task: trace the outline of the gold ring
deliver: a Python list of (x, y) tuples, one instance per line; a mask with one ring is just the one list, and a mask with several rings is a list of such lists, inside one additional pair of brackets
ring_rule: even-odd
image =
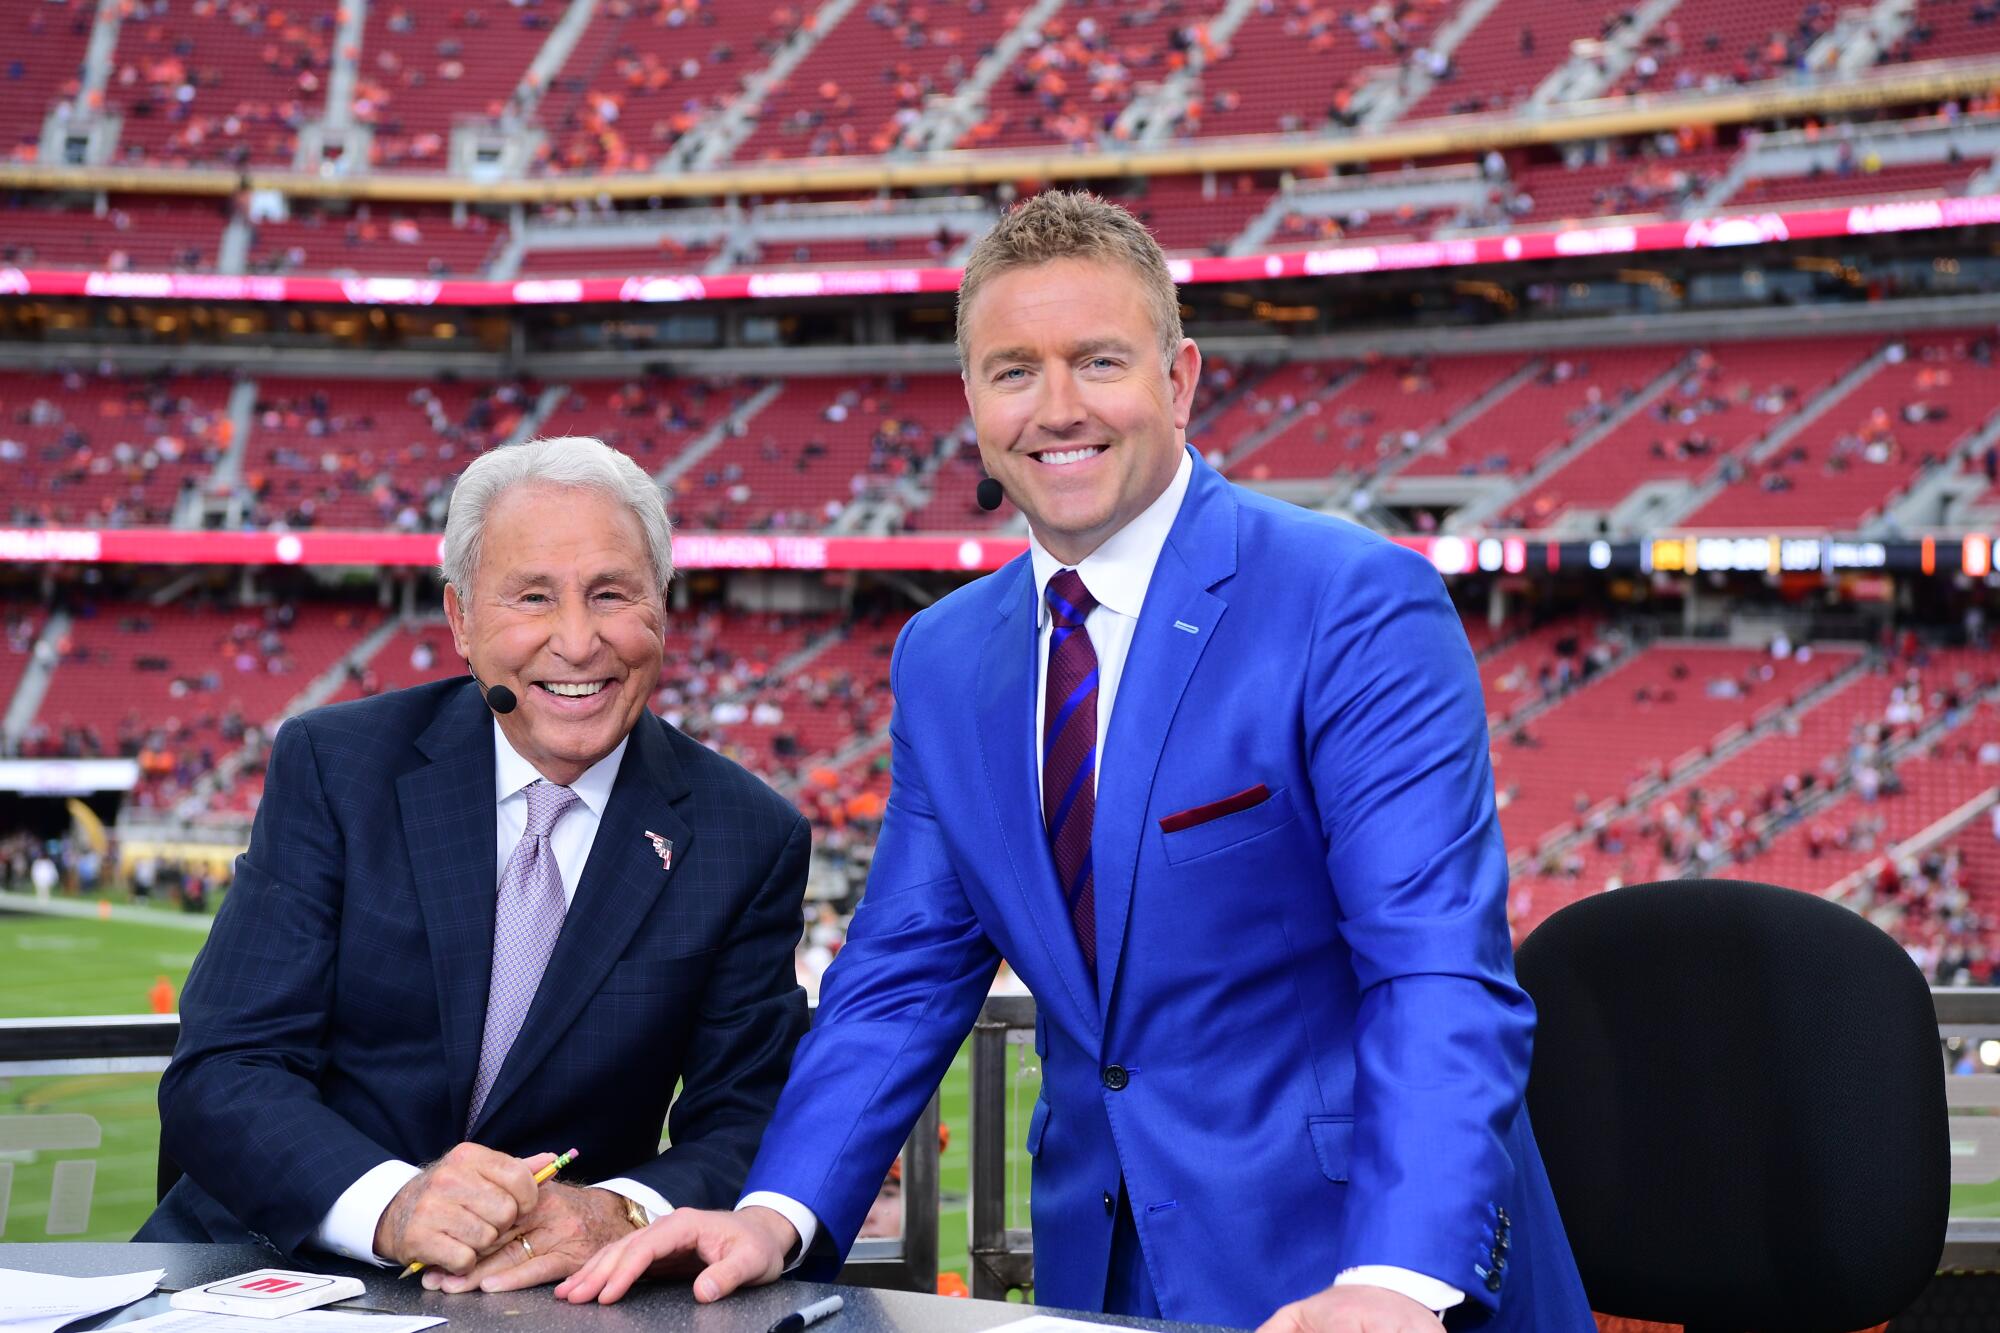
[(534, 1252), (530, 1243), (526, 1236), (522, 1236), (518, 1238), (524, 1250), (528, 1259), (534, 1258)]

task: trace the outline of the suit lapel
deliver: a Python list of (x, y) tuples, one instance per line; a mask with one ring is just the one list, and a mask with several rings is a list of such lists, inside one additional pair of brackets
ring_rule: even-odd
[(1063, 988), (1059, 995), (1037, 994), (1043, 1004), (1067, 1001), (1078, 1033), (1098, 1034), (1098, 1017), (1083, 959), (1055, 873), (1038, 799), (1038, 753), (1034, 732), (1037, 644), (1037, 623), (1032, 566), (1023, 556), (1014, 575), (1015, 586), (1002, 596), (999, 615), (980, 651), (976, 683), (977, 736), (991, 800), (1016, 886)]
[(1236, 503), (1220, 476), (1197, 458), (1189, 488), (1151, 579), (1120, 678), (1101, 761), (1092, 849), (1098, 927), (1097, 994), (1107, 1025), (1128, 923), (1141, 839), (1145, 836), (1150, 796), (1165, 743), (1195, 669), (1227, 609), (1227, 603), (1208, 589), (1234, 573), (1236, 564)]
[(397, 782), (398, 805), (431, 957), (437, 995), (454, 1135), (464, 1126), (480, 1048), (490, 974), (496, 898), (495, 797), (493, 722), (475, 687), (469, 683), (448, 701), (415, 744), (433, 763), (403, 775)]
[(693, 833), (672, 807), (689, 789), (665, 734), (665, 724), (648, 712), (634, 728), (575, 895), (529, 1011), (483, 1107), (480, 1124), (489, 1123), (570, 1028), (651, 913), (670, 876), (646, 833), (656, 834), (671, 842), (674, 866), (683, 864)]

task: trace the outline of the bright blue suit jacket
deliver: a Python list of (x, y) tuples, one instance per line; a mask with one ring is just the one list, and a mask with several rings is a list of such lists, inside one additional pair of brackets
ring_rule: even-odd
[[(1159, 1306), (1169, 1319), (1251, 1326), (1355, 1264), (1401, 1265), (1466, 1291), (1452, 1326), (1559, 1333), (1594, 1329), (1523, 1108), (1534, 1011), (1515, 981), (1504, 907), (1507, 879), (1475, 662), (1439, 576), (1424, 559), (1360, 528), (1231, 486), (1200, 458), (1144, 600), (1102, 754), (1093, 838), (1098, 967), (1087, 974), (1057, 883), (1037, 797), (1035, 585), (1026, 555), (941, 601), (907, 626), (894, 657), (893, 786), (868, 888), (747, 1183), (804, 1202), (844, 1255), (895, 1152), (966, 1034), (1003, 956), (1036, 994), (1043, 1089), (1028, 1126), (1038, 1303), (1101, 1309), (1114, 1221), (1103, 1201), (1124, 1182)], [(1270, 796), (1253, 807), (1167, 833), (1159, 821), (1263, 784)]]
[[(145, 1241), (266, 1241), (289, 1253), (308, 1241), (338, 1196), (368, 1170), (391, 1157), (425, 1164), (466, 1138), (515, 1155), (580, 1148), (575, 1184), (629, 1175), (678, 1206), (725, 1207), (734, 1202), (807, 1018), (793, 963), (809, 849), (809, 830), (797, 811), (754, 776), (646, 713), (634, 727), (574, 898), (530, 1010), (474, 1126), (466, 1127), (489, 986), (497, 881), (493, 718), (473, 681), (462, 677), (305, 713), (278, 730), (251, 842), (182, 995), (180, 1040), (160, 1086), (162, 1149), (187, 1172), (134, 1239)], [(665, 868), (647, 833), (672, 840), (671, 868)], [(672, 1149), (659, 1151), (670, 1100)]]

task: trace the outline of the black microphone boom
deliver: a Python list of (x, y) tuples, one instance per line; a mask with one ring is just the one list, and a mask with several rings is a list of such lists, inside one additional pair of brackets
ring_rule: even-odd
[(1006, 498), (1002, 484), (992, 477), (984, 477), (978, 483), (976, 489), (976, 501), (983, 510), (990, 512), (998, 509)]
[(496, 685), (489, 687), (483, 687), (483, 696), (490, 710), (497, 715), (505, 715), (515, 710), (518, 702), (515, 693), (506, 685)]

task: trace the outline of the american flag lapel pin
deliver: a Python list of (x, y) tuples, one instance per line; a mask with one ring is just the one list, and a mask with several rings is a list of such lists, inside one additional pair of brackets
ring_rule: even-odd
[(644, 833), (660, 859), (663, 871), (670, 871), (672, 858), (673, 846), (671, 840), (649, 830)]

